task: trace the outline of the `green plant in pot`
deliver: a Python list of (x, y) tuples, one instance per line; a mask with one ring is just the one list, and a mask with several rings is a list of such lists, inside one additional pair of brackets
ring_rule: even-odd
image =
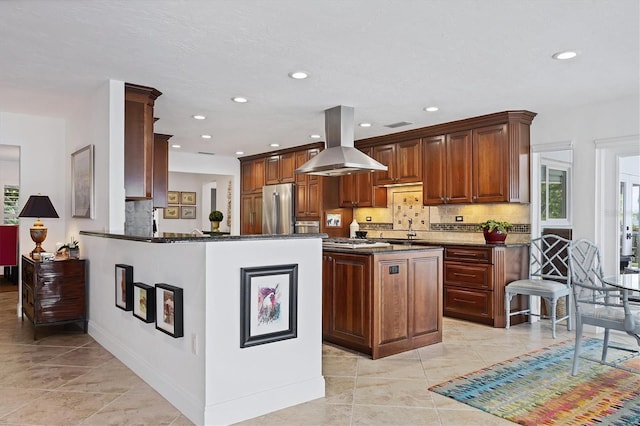
[(513, 229), (513, 225), (507, 221), (499, 221), (491, 219), (478, 224), (479, 229), (483, 231), (486, 244), (503, 244), (507, 236), (509, 230)]
[(215, 211), (211, 211), (209, 215), (209, 219), (211, 223), (211, 231), (214, 232), (218, 232), (219, 230), (220, 221), (222, 221), (224, 216), (222, 212), (217, 210), (213, 210)]

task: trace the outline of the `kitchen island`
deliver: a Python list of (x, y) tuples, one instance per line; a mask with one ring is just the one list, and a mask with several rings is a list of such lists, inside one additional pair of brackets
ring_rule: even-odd
[(391, 355), (442, 341), (443, 285), (443, 247), (429, 246), (389, 245), (385, 247), (366, 247), (356, 248), (332, 247), (325, 245), (323, 251), (323, 340), (367, 354), (374, 359)]
[[(190, 234), (167, 233), (156, 237), (140, 237), (108, 233), (82, 231), (80, 235), (81, 257), (88, 260), (88, 333), (99, 343), (162, 395), (195, 424), (231, 424), (324, 396), (325, 384), (322, 374), (321, 319), (322, 312), (321, 241), (325, 234), (232, 236), (194, 236)], [(162, 283), (179, 288), (182, 294), (182, 315), (176, 314), (176, 321), (164, 320), (164, 309), (157, 310), (156, 323), (148, 323), (135, 316), (141, 298), (134, 296), (133, 303), (116, 305), (120, 278), (114, 273), (116, 265), (132, 266), (133, 281), (151, 286)], [(270, 314), (268, 331), (252, 322), (260, 313), (258, 290), (272, 285), (282, 291), (282, 320)], [(159, 300), (163, 292), (157, 286), (155, 292)], [(182, 320), (182, 333), (177, 325), (179, 316)]]

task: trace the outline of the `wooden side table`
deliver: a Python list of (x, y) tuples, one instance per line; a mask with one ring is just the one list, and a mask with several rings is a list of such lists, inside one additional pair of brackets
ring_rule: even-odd
[(83, 322), (83, 332), (87, 333), (86, 298), (86, 261), (82, 259), (71, 259), (48, 261), (44, 262), (32, 260), (29, 256), (22, 255), (22, 320), (26, 316), (34, 324), (34, 340), (36, 340), (38, 327), (44, 326), (78, 322)]

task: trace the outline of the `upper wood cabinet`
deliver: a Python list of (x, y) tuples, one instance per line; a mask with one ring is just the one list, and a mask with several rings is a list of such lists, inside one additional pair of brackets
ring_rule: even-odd
[(423, 204), (428, 205), (455, 203), (464, 203), (529, 202), (530, 186), (529, 152), (530, 148), (530, 124), (536, 114), (526, 111), (508, 111), (437, 126), (437, 130), (444, 130), (443, 134), (430, 136), (423, 139), (423, 173), (424, 177), (423, 194)]
[(293, 152), (283, 154), (273, 155), (266, 158), (265, 180), (266, 184), (293, 183), (295, 180), (295, 153)]
[[(340, 207), (378, 207), (387, 208), (387, 190), (383, 187), (375, 187), (373, 183), (374, 173), (357, 173), (340, 176), (340, 190), (339, 203)], [(367, 155), (371, 155), (371, 149), (363, 150)]]
[(388, 170), (375, 172), (373, 184), (377, 186), (386, 185), (412, 183), (420, 183), (422, 180), (422, 169), (421, 138), (399, 142), (373, 146), (372, 157), (384, 165), (388, 166)]
[(260, 192), (265, 183), (265, 158), (260, 158), (258, 159), (250, 160), (241, 162), (241, 193), (247, 193)]
[(124, 151), (125, 197), (130, 200), (143, 199), (151, 199), (153, 195), (153, 166), (154, 134), (153, 130), (154, 116), (154, 102), (161, 93), (154, 88), (125, 83), (124, 132)]
[(472, 175), (472, 146), (471, 132), (465, 131), (446, 135), (433, 136), (423, 139), (423, 149), (424, 157), (423, 176), (424, 180), (423, 189), (423, 205), (433, 205), (451, 203), (470, 203), (472, 199), (471, 189)]
[[(322, 197), (322, 181), (321, 176), (305, 174), (295, 174), (296, 192), (295, 204), (296, 214), (296, 218), (319, 218), (321, 214)], [(320, 148), (312, 148), (295, 152), (295, 168), (300, 167), (320, 152)]]
[(153, 173), (153, 207), (158, 208), (164, 208), (168, 206), (168, 151), (168, 141), (173, 135), (158, 134), (154, 134), (154, 150)]

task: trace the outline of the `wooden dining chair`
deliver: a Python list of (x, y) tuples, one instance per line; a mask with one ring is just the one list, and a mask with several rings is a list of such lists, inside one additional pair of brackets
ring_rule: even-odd
[[(640, 347), (640, 306), (629, 300), (626, 292), (619, 288), (606, 284), (603, 279), (600, 252), (598, 246), (585, 238), (571, 243), (569, 261), (576, 312), (576, 328), (575, 349), (572, 370), (572, 375), (576, 375), (578, 371), (580, 358), (619, 368), (636, 373), (640, 372), (632, 369), (621, 367), (620, 362), (628, 358), (628, 356), (608, 363), (607, 358), (608, 349), (613, 348), (631, 352), (635, 355), (639, 355), (638, 349), (621, 346), (610, 343), (610, 330), (618, 330), (633, 336)], [(604, 328), (603, 349), (599, 360), (582, 355), (581, 348), (583, 328), (585, 324)]]

